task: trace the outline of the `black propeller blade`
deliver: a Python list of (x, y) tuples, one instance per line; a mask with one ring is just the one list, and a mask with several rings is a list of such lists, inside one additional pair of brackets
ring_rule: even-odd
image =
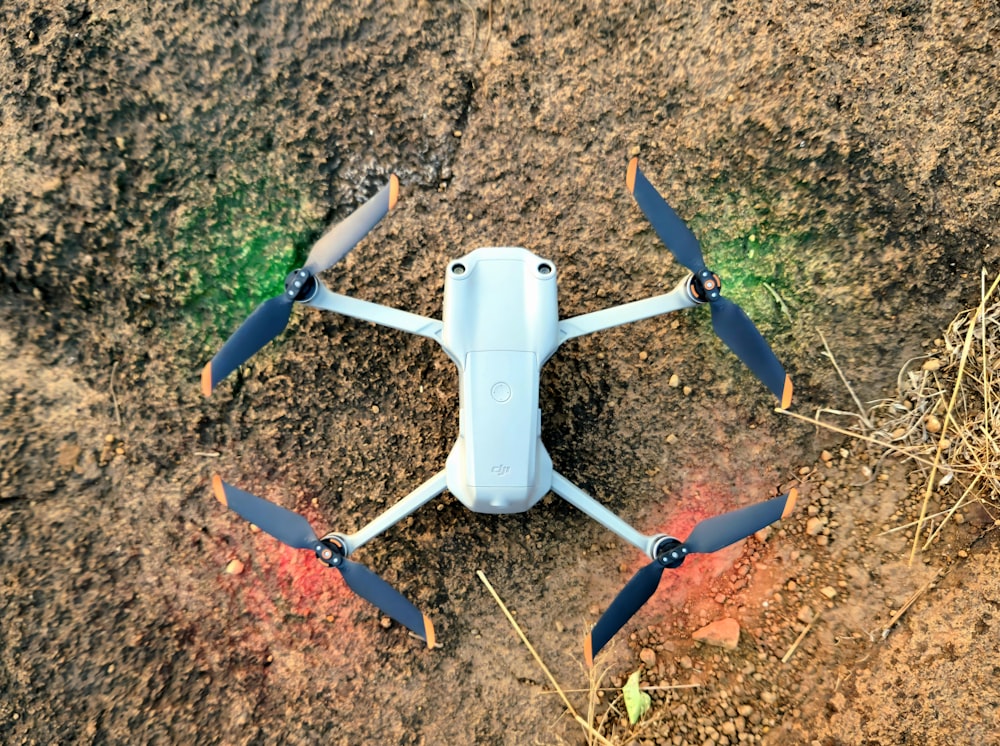
[(794, 487), (787, 494), (741, 509), (703, 520), (696, 525), (684, 543), (668, 538), (656, 547), (657, 556), (652, 562), (637, 571), (594, 626), (585, 641), (585, 658), (588, 666), (592, 666), (594, 657), (652, 596), (658, 587), (664, 568), (677, 568), (691, 553), (711, 553), (737, 542), (791, 513), (797, 497)]
[(346, 255), (396, 204), (399, 186), (397, 176), (391, 175), (387, 185), (352, 214), (319, 239), (312, 247), (303, 268), (292, 272), (286, 277), (284, 293), (268, 300), (258, 306), (203, 369), (201, 379), (202, 392), (207, 397), (211, 394), (215, 386), (284, 330), (290, 318), (293, 301), (308, 301), (316, 290), (316, 275), (332, 266)]
[(789, 377), (769, 346), (748, 316), (734, 303), (721, 295), (721, 282), (716, 274), (706, 267), (699, 242), (690, 229), (650, 183), (638, 166), (638, 158), (633, 158), (628, 165), (627, 186), (663, 243), (679, 262), (693, 273), (692, 290), (697, 298), (710, 304), (713, 326), (717, 335), (777, 398), (782, 408), (790, 407), (793, 388)]
[(294, 548), (312, 550), (322, 562), (338, 570), (351, 590), (380, 609), (383, 613), (405, 626), (427, 642), (429, 648), (435, 645), (435, 636), (432, 622), (393, 587), (365, 566), (347, 559), (342, 548), (336, 542), (320, 539), (303, 516), (229, 484), (217, 475), (213, 476), (213, 489), (216, 497), (221, 503), (275, 538)]

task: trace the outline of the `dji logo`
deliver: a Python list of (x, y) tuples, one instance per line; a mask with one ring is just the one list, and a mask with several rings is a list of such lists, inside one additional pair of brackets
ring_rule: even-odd
[(499, 464), (492, 467), (490, 470), (498, 476), (505, 476), (510, 470), (510, 466), (503, 464)]

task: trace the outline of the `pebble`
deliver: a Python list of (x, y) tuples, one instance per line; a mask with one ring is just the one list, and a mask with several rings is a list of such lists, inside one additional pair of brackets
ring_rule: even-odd
[(712, 646), (721, 647), (728, 650), (735, 650), (739, 644), (740, 630), (738, 622), (731, 618), (724, 618), (711, 623), (693, 633), (692, 639)]
[(677, 388), (680, 384), (680, 378), (676, 373), (671, 375), (670, 379), (668, 381), (668, 386), (673, 388)]
[(656, 653), (650, 648), (643, 648), (640, 653), (639, 657), (642, 662), (647, 668), (651, 668), (655, 666), (657, 661)]
[(833, 600), (838, 594), (836, 589), (831, 586), (827, 586), (821, 589), (820, 588), (820, 593), (829, 600)]
[(841, 692), (836, 692), (830, 699), (828, 703), (830, 709), (834, 712), (843, 712), (846, 706), (846, 696)]
[(935, 415), (931, 414), (925, 419), (925, 425), (928, 432), (932, 433), (936, 433), (940, 432), (942, 428), (940, 420)]
[(939, 370), (942, 366), (940, 359), (932, 358), (925, 361), (922, 366), (922, 370), (929, 371), (935, 371)]
[(813, 610), (808, 605), (804, 605), (798, 610), (797, 619), (801, 622), (807, 624), (811, 623), (814, 619), (815, 616)]
[(647, 360), (648, 356), (648, 352), (644, 351), (640, 351), (639, 355), (639, 359), (643, 361)]
[(225, 569), (225, 573), (232, 575), (240, 575), (244, 570), (244, 564), (238, 559), (232, 559), (227, 565)]
[(806, 526), (806, 534), (812, 536), (816, 536), (821, 533), (826, 523), (826, 519), (818, 516), (808, 519)]

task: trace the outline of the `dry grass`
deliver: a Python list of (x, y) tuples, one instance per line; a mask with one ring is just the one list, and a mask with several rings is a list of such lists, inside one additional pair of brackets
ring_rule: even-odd
[[(909, 360), (899, 372), (896, 398), (861, 405), (823, 339), (826, 353), (851, 394), (858, 412), (822, 408), (811, 418), (781, 409), (784, 414), (865, 442), (875, 457), (876, 469), (870, 476), (873, 480), (878, 467), (889, 455), (913, 462), (922, 473), (924, 489), (919, 515), (910, 523), (892, 530), (913, 529), (914, 536), (910, 559), (936, 541), (943, 527), (972, 507), (983, 510), (996, 525), (1000, 525), (1000, 448), (997, 430), (1000, 419), (1000, 318), (999, 275), (988, 288), (985, 269), (981, 278), (981, 300), (978, 306), (958, 314), (940, 339), (935, 340), (933, 353)], [(929, 505), (935, 492), (950, 500), (950, 507), (930, 514)], [(849, 419), (843, 428), (825, 419), (831, 416)]]

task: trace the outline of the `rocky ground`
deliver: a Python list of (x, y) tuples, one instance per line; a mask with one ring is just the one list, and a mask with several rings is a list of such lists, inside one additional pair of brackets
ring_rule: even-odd
[[(1000, 14), (990, 2), (833, 2), (822, 6), (749, 0), (673, 3), (424, 2), (136, 4), (19, 0), (0, 6), (0, 548), (4, 569), (0, 595), (0, 741), (7, 743), (579, 743), (584, 736), (475, 573), (487, 574), (563, 688), (586, 689), (581, 639), (644, 558), (551, 495), (525, 515), (473, 515), (447, 494), (357, 553), (435, 619), (441, 648), (430, 651), (348, 592), (336, 575), (248, 527), (210, 497), (213, 474), (307, 515), (319, 529), (353, 530), (441, 468), (458, 429), (454, 366), (432, 342), (330, 315), (297, 311), (288, 332), (205, 400), (198, 390), (199, 369), (258, 302), (270, 296), (327, 225), (345, 217), (396, 172), (402, 184), (399, 206), (325, 281), (332, 290), (438, 317), (446, 262), (482, 245), (522, 245), (557, 264), (563, 317), (663, 292), (682, 276), (623, 186), (631, 155), (700, 236), (709, 262), (767, 337), (797, 386), (792, 412), (855, 408), (821, 342), (825, 340), (861, 401), (897, 398), (897, 374), (909, 359), (928, 354), (956, 313), (979, 302), (981, 268), (998, 271)], [(799, 510), (768, 533), (673, 572), (603, 658), (605, 703), (634, 669), (652, 689), (653, 711), (634, 733), (613, 709), (601, 730), (614, 743), (988, 744), (997, 742), (997, 536), (990, 513), (971, 511), (911, 564), (906, 524), (919, 514), (924, 476), (915, 465), (773, 410), (773, 399), (713, 336), (707, 313), (695, 310), (568, 342), (542, 372), (543, 435), (559, 471), (643, 530), (682, 533), (698, 520), (798, 486)], [(691, 639), (701, 627), (732, 618), (742, 630), (733, 651)], [(569, 693), (585, 713), (587, 692)]]

